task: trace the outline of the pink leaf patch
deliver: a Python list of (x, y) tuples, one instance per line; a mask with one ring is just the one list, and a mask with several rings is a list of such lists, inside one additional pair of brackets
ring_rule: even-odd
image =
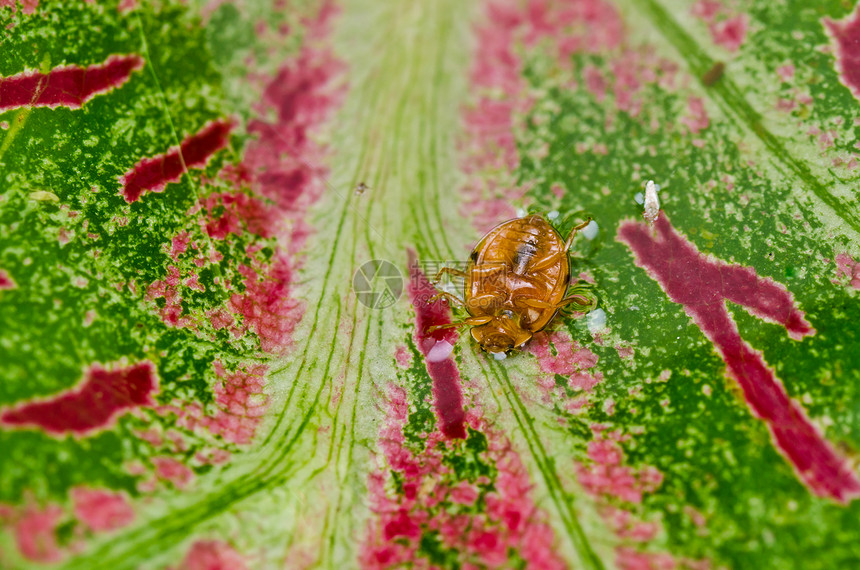
[(595, 366), (598, 360), (597, 355), (587, 348), (581, 347), (565, 333), (559, 332), (536, 334), (529, 344), (528, 348), (538, 359), (539, 366), (543, 372), (550, 374), (560, 374), (568, 377), (568, 382), (571, 387), (589, 391), (596, 385), (603, 380), (603, 374), (599, 371), (592, 373), (588, 371)]
[(836, 21), (826, 18), (822, 21), (835, 46), (836, 56), (836, 66), (842, 83), (849, 88), (856, 98), (860, 99), (860, 39), (860, 5), (858, 5), (850, 16), (842, 20)]
[(249, 365), (232, 372), (226, 370), (220, 361), (216, 361), (213, 365), (219, 380), (214, 389), (217, 409), (214, 413), (206, 414), (201, 406), (195, 403), (183, 407), (176, 401), (170, 405), (157, 407), (157, 411), (162, 414), (174, 414), (178, 425), (190, 430), (203, 427), (211, 433), (222, 437), (225, 441), (238, 444), (247, 444), (251, 442), (255, 434), (256, 429), (268, 407), (269, 400), (264, 392), (265, 378), (268, 367), (262, 364)]
[(152, 461), (155, 468), (156, 475), (161, 479), (171, 482), (179, 489), (185, 488), (193, 479), (193, 472), (186, 466), (174, 458), (168, 457), (155, 457)]
[(836, 256), (835, 260), (837, 267), (837, 274), (836, 283), (844, 282), (855, 289), (860, 289), (860, 262), (856, 261), (848, 255), (843, 253)]
[(696, 97), (690, 97), (688, 100), (688, 112), (680, 121), (687, 126), (691, 133), (698, 134), (701, 130), (706, 129), (709, 125), (709, 118), (705, 110), (703, 99)]
[(75, 516), (92, 531), (107, 531), (121, 528), (131, 523), (134, 518), (134, 512), (126, 496), (122, 493), (99, 489), (92, 489), (85, 487), (74, 487), (71, 492)]
[(22, 556), (32, 561), (43, 563), (57, 562), (64, 558), (57, 541), (56, 530), (63, 516), (63, 512), (60, 506), (50, 504), (42, 508), (32, 506), (26, 507), (23, 513), (11, 514), (14, 521), (13, 530), (17, 546)]
[(713, 23), (709, 27), (714, 43), (722, 47), (731, 52), (735, 52), (741, 47), (745, 40), (748, 27), (748, 17), (744, 14), (740, 14), (719, 22)]
[(252, 233), (265, 238), (273, 236), (278, 219), (278, 214), (275, 208), (270, 208), (261, 200), (242, 193), (222, 193), (209, 196), (204, 202), (204, 207), (211, 212), (217, 207), (224, 211), (216, 218), (212, 218), (206, 224), (206, 230), (209, 236), (218, 239), (225, 239), (229, 234), (242, 235), (244, 227)]
[(732, 52), (737, 51), (745, 41), (749, 22), (747, 15), (733, 13), (732, 9), (717, 0), (698, 0), (690, 10), (693, 15), (708, 24), (708, 29), (714, 43)]
[[(437, 536), (443, 549), (455, 551), (464, 568), (505, 568), (512, 550), (525, 561), (526, 567), (544, 570), (560, 570), (565, 567), (556, 550), (553, 528), (546, 524), (544, 514), (534, 503), (529, 475), (510, 443), (502, 434), (489, 428), (479, 414), (480, 408), (471, 402), (467, 420), (471, 428), (487, 435), (488, 448), (481, 454), (499, 470), (487, 491), (488, 477), (480, 477), (474, 482), (452, 480), (452, 469), (444, 460), (444, 454), (463, 442), (448, 439), (438, 431), (427, 434), (422, 451), (415, 453), (405, 444), (404, 429), (411, 409), (405, 389), (391, 385), (386, 410), (386, 417), (379, 434), (379, 446), (388, 465), (371, 473), (368, 480), (369, 494), (374, 517), (369, 522), (361, 556), (361, 568), (431, 567), (418, 548), (425, 536)], [(388, 473), (396, 473), (402, 491), (392, 494), (387, 490), (385, 480)]]
[(248, 567), (243, 557), (231, 546), (225, 542), (214, 540), (198, 540), (191, 547), (177, 570), (244, 570)]
[(235, 314), (242, 315), (244, 328), (253, 330), (259, 338), (263, 352), (282, 353), (288, 349), (291, 343), (291, 335), (301, 316), (300, 303), (290, 296), (293, 273), (286, 255), (279, 254), (265, 272), (243, 265), (238, 269), (244, 277), (245, 293), (232, 295), (229, 303), (231, 309)]

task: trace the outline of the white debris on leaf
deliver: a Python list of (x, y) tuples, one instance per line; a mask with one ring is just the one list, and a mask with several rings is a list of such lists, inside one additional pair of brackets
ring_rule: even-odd
[(519, 218), (525, 217), (527, 213), (527, 211), (526, 210), (522, 208), (518, 208), (516, 211), (516, 216)]
[(660, 205), (658, 197), (659, 186), (650, 180), (646, 183), (646, 187), (644, 203), (644, 218), (651, 224), (655, 223), (659, 215)]
[(447, 359), (453, 353), (453, 345), (445, 340), (438, 340), (427, 354), (426, 359), (430, 362), (440, 362)]
[(584, 237), (590, 241), (597, 237), (599, 229), (598, 224), (592, 219), (587, 226), (581, 230)]
[(560, 213), (558, 210), (552, 210), (547, 213), (547, 217), (550, 221), (554, 221), (555, 220), (559, 217)]
[(495, 360), (500, 361), (506, 359), (507, 355), (507, 354), (503, 352), (494, 353), (490, 352)]
[(29, 198), (35, 201), (42, 201), (59, 202), (59, 197), (55, 194), (51, 192), (47, 191), (43, 191), (35, 191), (30, 193)]
[(637, 192), (634, 196), (634, 200), (635, 200), (637, 204), (642, 205), (644, 204), (644, 194), (641, 192)]
[(606, 312), (602, 309), (598, 308), (590, 312), (586, 315), (586, 323), (587, 327), (592, 334), (603, 330), (606, 326)]

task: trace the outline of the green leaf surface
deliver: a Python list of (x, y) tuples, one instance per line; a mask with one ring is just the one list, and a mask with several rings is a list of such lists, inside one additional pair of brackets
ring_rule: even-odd
[[(860, 155), (860, 7), (849, 1), (659, 0), (312, 1), (0, 0), (0, 347), (0, 565), (4, 568), (662, 568), (851, 568), (860, 560), (860, 478), (856, 461), (860, 440), (860, 200), (857, 189)], [(501, 360), (481, 349), (466, 327), (431, 329), (470, 315), (438, 300), (429, 281), (442, 266), (469, 271), (469, 253), (487, 231), (506, 219), (542, 215), (564, 238), (590, 217), (571, 242), (571, 303), (525, 345)], [(465, 292), (456, 272), (438, 286), (458, 298)], [(520, 242), (510, 249), (525, 268), (536, 262)], [(549, 276), (545, 267), (524, 273), (526, 280)]]

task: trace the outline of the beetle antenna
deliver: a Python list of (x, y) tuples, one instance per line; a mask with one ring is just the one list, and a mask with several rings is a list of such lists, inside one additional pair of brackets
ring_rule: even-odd
[(454, 328), (466, 325), (466, 322), (455, 322), (451, 323), (442, 325), (434, 325), (426, 328), (424, 332), (431, 332), (442, 329), (449, 328)]

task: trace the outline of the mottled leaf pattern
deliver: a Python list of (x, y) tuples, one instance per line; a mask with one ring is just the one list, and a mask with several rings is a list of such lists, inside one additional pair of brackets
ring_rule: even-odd
[[(860, 7), (849, 1), (677, 0), (507, 0), (404, 2), (361, 0), (0, 0), (0, 518), (0, 566), (7, 568), (586, 568), (590, 569), (851, 568), (860, 560), (860, 478), (856, 461), (860, 440), (860, 196)], [(429, 280), (443, 267), (463, 269), (478, 238), (498, 223), (528, 213), (542, 213), (562, 234), (591, 217), (572, 244), (576, 301), (520, 352), (499, 360), (479, 350), (465, 327), (446, 327), (466, 315), (437, 295)], [(458, 297), (463, 283), (454, 276), (439, 286)]]

